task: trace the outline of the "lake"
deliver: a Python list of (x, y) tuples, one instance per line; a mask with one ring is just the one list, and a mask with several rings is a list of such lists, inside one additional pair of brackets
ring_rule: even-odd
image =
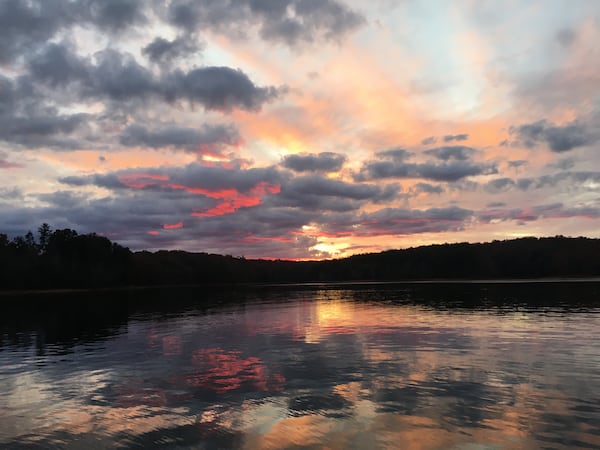
[(600, 283), (594, 282), (512, 283), (327, 284), (217, 288), (170, 288), (0, 296), (0, 449), (97, 449), (108, 448), (163, 449), (539, 449), (600, 448)]

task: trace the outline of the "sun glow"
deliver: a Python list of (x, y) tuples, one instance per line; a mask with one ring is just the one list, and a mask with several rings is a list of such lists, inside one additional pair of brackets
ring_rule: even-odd
[(321, 242), (316, 244), (312, 249), (317, 251), (322, 254), (326, 254), (330, 257), (338, 257), (343, 256), (343, 251), (347, 246), (347, 245), (328, 242)]

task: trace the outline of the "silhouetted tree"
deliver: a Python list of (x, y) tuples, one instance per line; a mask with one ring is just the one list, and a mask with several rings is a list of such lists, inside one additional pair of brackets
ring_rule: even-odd
[(37, 248), (37, 246), (34, 235), (31, 231), (28, 231), (24, 237), (25, 243), (28, 248), (32, 249), (32, 250)]
[(38, 229), (39, 244), (40, 250), (42, 253), (46, 252), (52, 233), (50, 226), (46, 223), (43, 223)]

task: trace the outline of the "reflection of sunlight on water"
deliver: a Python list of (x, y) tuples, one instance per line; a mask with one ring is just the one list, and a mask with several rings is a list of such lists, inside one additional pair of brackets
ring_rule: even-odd
[(325, 335), (342, 331), (352, 326), (354, 310), (352, 304), (346, 301), (342, 300), (340, 295), (326, 295), (331, 293), (325, 291), (318, 294), (318, 298), (312, 306), (314, 310), (315, 319), (304, 329), (305, 339), (306, 343), (318, 343)]
[(431, 314), (431, 312), (414, 306), (404, 306), (400, 309), (399, 307), (366, 304), (353, 301), (347, 297), (347, 291), (335, 290), (318, 291), (315, 300), (311, 303), (312, 313), (314, 318), (305, 325), (303, 330), (306, 342), (311, 343), (317, 343), (328, 336), (338, 334), (357, 334), (363, 332), (385, 332), (388, 328), (393, 330), (403, 327), (412, 327), (421, 324), (431, 326), (440, 322), (439, 317)]
[(354, 309), (352, 304), (346, 301), (341, 300), (339, 297), (335, 298), (330, 298), (319, 300), (315, 303), (316, 312), (318, 323), (321, 328), (334, 328), (337, 326), (344, 326), (351, 325), (354, 320)]

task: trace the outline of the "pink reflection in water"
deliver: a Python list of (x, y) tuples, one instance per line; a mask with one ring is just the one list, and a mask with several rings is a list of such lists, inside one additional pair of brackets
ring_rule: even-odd
[(284, 376), (278, 373), (270, 374), (267, 368), (260, 358), (254, 357), (243, 358), (240, 351), (227, 351), (217, 348), (195, 350), (192, 354), (192, 363), (199, 369), (198, 373), (186, 376), (186, 381), (189, 385), (212, 390), (222, 393), (238, 389), (244, 384), (250, 384), (255, 389), (261, 391), (281, 391), (285, 382)]
[(182, 345), (180, 336), (172, 335), (174, 336), (166, 336), (162, 338), (162, 349), (163, 355), (168, 356), (174, 356), (182, 354)]

